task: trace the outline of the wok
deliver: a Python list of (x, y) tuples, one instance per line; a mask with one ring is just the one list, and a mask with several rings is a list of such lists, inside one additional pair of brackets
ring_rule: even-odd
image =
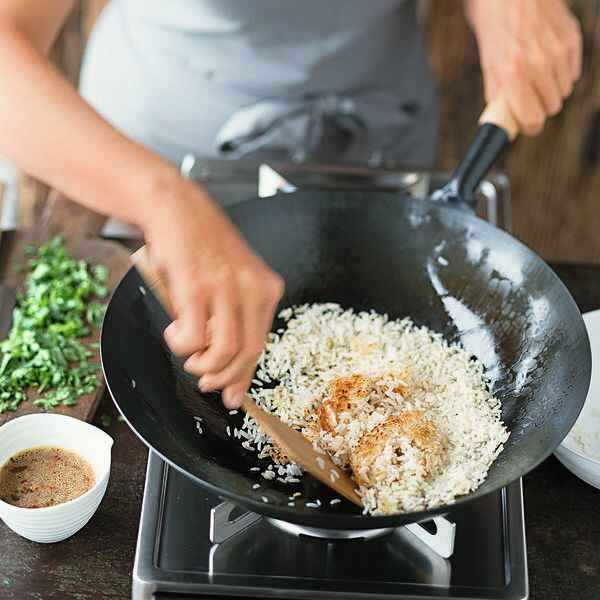
[[(502, 401), (502, 419), (511, 433), (502, 453), (492, 466), (484, 483), (474, 492), (456, 499), (459, 506), (503, 487), (527, 473), (547, 457), (567, 434), (582, 408), (589, 385), (591, 365), (589, 342), (580, 312), (564, 285), (540, 257), (508, 234), (477, 218), (471, 210), (476, 185), (509, 140), (504, 128), (487, 123), (481, 126), (475, 139), (448, 185), (427, 201), (368, 191), (303, 191), (245, 202), (228, 209), (229, 216), (258, 254), (287, 281), (281, 307), (310, 302), (336, 302), (355, 309), (374, 309), (395, 318), (407, 316), (461, 344), (485, 364), (492, 392)], [(239, 426), (243, 415), (228, 415), (216, 394), (200, 394), (194, 380), (182, 371), (182, 362), (171, 355), (161, 335), (169, 319), (151, 293), (146, 291), (137, 272), (132, 268), (117, 287), (107, 309), (101, 337), (101, 357), (108, 388), (122, 415), (138, 436), (164, 460), (207, 489), (259, 514), (307, 526), (335, 529), (369, 529), (398, 526), (448, 512), (449, 506), (389, 516), (365, 516), (347, 501), (330, 507), (331, 490), (306, 474), (297, 486), (263, 479), (249, 468), (259, 464), (255, 453), (242, 449), (240, 441), (228, 436), (225, 428)], [(288, 495), (301, 490), (302, 500), (288, 507)], [(308, 508), (302, 502), (319, 498), (323, 504), (320, 509)], [(190, 412), (202, 418), (200, 435)], [(260, 482), (261, 489), (251, 489), (254, 482)]]

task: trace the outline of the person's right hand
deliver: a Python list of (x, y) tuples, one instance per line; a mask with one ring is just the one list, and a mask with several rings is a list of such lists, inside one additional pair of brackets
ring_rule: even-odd
[(187, 357), (184, 370), (199, 377), (201, 391), (223, 390), (223, 403), (230, 409), (239, 407), (251, 381), (284, 288), (282, 279), (254, 254), (225, 215), (200, 188), (178, 176), (172, 176), (156, 193), (155, 209), (141, 221), (153, 266), (165, 281), (174, 313), (174, 321), (165, 331), (166, 342), (176, 355)]

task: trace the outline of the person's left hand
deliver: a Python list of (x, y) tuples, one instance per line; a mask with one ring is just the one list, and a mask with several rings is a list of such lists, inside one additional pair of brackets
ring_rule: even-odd
[(582, 51), (582, 38), (578, 22), (571, 13), (564, 0), (464, 0), (465, 12), (477, 39), (484, 81), (485, 95), (487, 103), (500, 97), (506, 100), (508, 107), (523, 133), (527, 135), (534, 135), (540, 132), (547, 118), (556, 114), (561, 110), (563, 102), (570, 94), (581, 73)]

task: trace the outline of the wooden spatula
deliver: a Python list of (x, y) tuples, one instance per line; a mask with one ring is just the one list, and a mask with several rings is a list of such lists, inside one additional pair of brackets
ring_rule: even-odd
[[(321, 451), (317, 452), (309, 441), (299, 432), (289, 427), (277, 417), (261, 409), (250, 397), (246, 396), (243, 401), (242, 406), (246, 413), (253, 417), (263, 430), (274, 442), (284, 454), (323, 483), (357, 505), (362, 507), (362, 502), (355, 490), (355, 483), (347, 474), (334, 464), (327, 454)], [(132, 255), (132, 261), (139, 274), (153, 292), (156, 298), (170, 317), (174, 314), (167, 290), (161, 278), (151, 265), (146, 248), (142, 247)]]

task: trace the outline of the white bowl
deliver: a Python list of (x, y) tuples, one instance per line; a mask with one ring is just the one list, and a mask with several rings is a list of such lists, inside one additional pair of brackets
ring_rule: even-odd
[(105, 493), (110, 473), (112, 438), (101, 430), (89, 424), (74, 418), (62, 415), (45, 413), (27, 415), (11, 420), (0, 428), (0, 467), (16, 453), (32, 447), (43, 446), (56, 446), (73, 451), (87, 460), (95, 473), (95, 484), (84, 494), (70, 501), (49, 507), (39, 508), (26, 508), (16, 507), (0, 500), (0, 517), (8, 527), (18, 534), (32, 541), (44, 543), (58, 542), (71, 536), (87, 523), (98, 507)]
[(556, 450), (555, 454), (559, 461), (576, 475), (589, 484), (600, 489), (600, 309), (583, 315), (591, 346), (592, 358), (592, 369), (590, 386), (584, 407), (576, 423)]

